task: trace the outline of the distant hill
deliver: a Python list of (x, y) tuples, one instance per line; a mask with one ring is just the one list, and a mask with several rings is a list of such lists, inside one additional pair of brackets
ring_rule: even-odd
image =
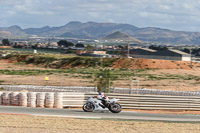
[(19, 26), (15, 25), (14, 26), (6, 27), (0, 27), (0, 32), (1, 34), (0, 35), (2, 35), (2, 33), (6, 33), (4, 34), (3, 35), (7, 36), (5, 35), (8, 34), (6, 35), (13, 36), (25, 36), (26, 34), (23, 29), (22, 30)]
[(74, 38), (84, 39), (87, 38), (92, 38), (86, 34), (79, 34), (68, 32), (65, 33), (59, 36), (61, 37)]
[(76, 21), (72, 21), (65, 25), (57, 27), (53, 27), (47, 26), (40, 28), (32, 28), (22, 29), (18, 26), (17, 25), (9, 27), (1, 27), (0, 30), (0, 37), (7, 34), (8, 35), (12, 37), (13, 36), (29, 36), (34, 35), (41, 36), (62, 37), (70, 38), (85, 39), (100, 39), (105, 37), (117, 31), (125, 33), (134, 38), (140, 40), (144, 42), (152, 42), (166, 44), (200, 44), (200, 32), (194, 32), (176, 31), (165, 29), (158, 28), (154, 27), (139, 28), (133, 25), (128, 24), (106, 23), (88, 22), (84, 23)]
[[(73, 21), (63, 26), (57, 27), (49, 27), (44, 30), (44, 26), (43, 28), (33, 28), (25, 29), (24, 31), (28, 34), (34, 34), (40, 36), (49, 36), (66, 37), (70, 37), (74, 38), (77, 35), (79, 39), (79, 37), (87, 39), (96, 39), (101, 38), (117, 30), (122, 31), (137, 30), (138, 28), (134, 26), (126, 24), (105, 23), (101, 23), (91, 22), (83, 23), (75, 21)], [(70, 35), (71, 33), (71, 37)]]
[(115, 32), (110, 34), (103, 38), (103, 40), (105, 40), (116, 41), (116, 40), (129, 42), (142, 44), (143, 42), (133, 37), (132, 37), (125, 33), (118, 31)]

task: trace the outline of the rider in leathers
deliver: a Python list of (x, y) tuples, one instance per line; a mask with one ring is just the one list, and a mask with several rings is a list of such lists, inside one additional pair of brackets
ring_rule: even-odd
[(99, 106), (106, 108), (105, 107), (107, 104), (109, 99), (105, 94), (104, 96), (104, 92), (100, 92), (97, 97), (97, 99), (101, 100), (102, 101), (102, 105)]

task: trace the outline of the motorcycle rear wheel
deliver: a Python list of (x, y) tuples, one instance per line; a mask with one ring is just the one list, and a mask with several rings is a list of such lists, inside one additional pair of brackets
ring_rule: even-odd
[(82, 109), (86, 112), (93, 112), (95, 108), (93, 104), (91, 103), (87, 103), (83, 105)]
[(122, 109), (121, 105), (117, 103), (110, 105), (108, 109), (113, 113), (120, 113)]

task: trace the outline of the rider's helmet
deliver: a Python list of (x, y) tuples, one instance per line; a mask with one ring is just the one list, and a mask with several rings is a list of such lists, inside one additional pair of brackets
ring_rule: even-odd
[(104, 92), (101, 92), (97, 95), (104, 96)]
[(97, 97), (100, 99), (101, 99), (105, 97), (104, 92), (100, 92)]
[(104, 92), (101, 92), (101, 96), (104, 97)]

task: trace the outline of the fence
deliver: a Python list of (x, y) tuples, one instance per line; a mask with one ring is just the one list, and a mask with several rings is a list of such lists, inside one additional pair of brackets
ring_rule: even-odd
[(131, 94), (140, 94), (144, 95), (145, 94), (160, 95), (166, 95), (181, 96), (200, 96), (200, 92), (183, 91), (173, 91), (167, 90), (151, 89), (132, 89), (132, 90), (129, 88), (115, 88), (111, 91), (114, 93), (118, 93)]
[[(124, 109), (138, 109), (157, 110), (191, 110), (200, 111), (200, 97), (192, 96), (171, 96), (155, 95), (151, 95), (131, 94), (105, 94), (110, 98), (118, 98), (120, 99), (120, 103)], [(82, 105), (86, 102), (87, 98), (98, 94), (96, 93), (64, 93), (63, 96), (63, 107), (82, 107)]]
[[(95, 87), (80, 87), (62, 86), (64, 87), (56, 86), (42, 86), (24, 85), (0, 85), (0, 88), (4, 88), (5, 91), (16, 91), (27, 90), (33, 92), (82, 92), (86, 93), (91, 92), (97, 92), (97, 88)], [(136, 94), (147, 95), (145, 94), (154, 95), (164, 95), (181, 96), (200, 96), (200, 92), (196, 92), (180, 91), (171, 91), (167, 90), (149, 89), (139, 89), (121, 88), (112, 88), (111, 92), (113, 93), (132, 94)]]
[(3, 88), (3, 90), (8, 91), (20, 91), (25, 90), (33, 92), (95, 92), (97, 91), (96, 87), (80, 87), (64, 86), (63, 87), (57, 86), (41, 86), (25, 85), (0, 85), (0, 88)]

